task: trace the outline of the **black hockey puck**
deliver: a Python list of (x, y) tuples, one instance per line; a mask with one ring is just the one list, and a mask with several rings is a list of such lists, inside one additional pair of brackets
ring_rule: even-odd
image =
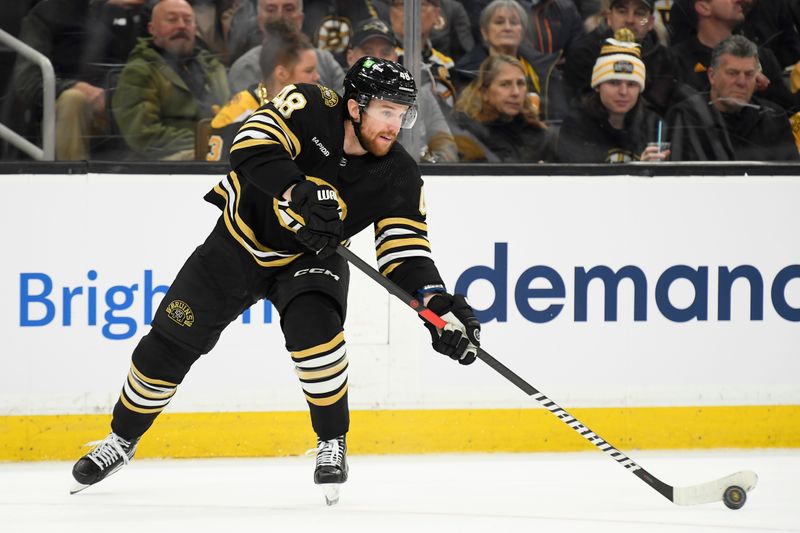
[(747, 498), (746, 493), (740, 486), (730, 486), (725, 489), (723, 496), (723, 503), (729, 508), (735, 510), (739, 509), (743, 507)]

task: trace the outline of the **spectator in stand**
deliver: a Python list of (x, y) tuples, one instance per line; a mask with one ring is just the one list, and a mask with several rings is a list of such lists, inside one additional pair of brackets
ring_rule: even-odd
[(303, 30), (311, 39), (314, 44), (321, 49), (331, 52), (343, 68), (347, 67), (346, 53), (350, 45), (358, 23), (367, 19), (378, 18), (388, 23), (389, 11), (389, 6), (380, 1), (372, 0), (305, 0), (303, 7), (305, 15), (303, 26)]
[(453, 71), (453, 79), (459, 91), (477, 77), (481, 65), (487, 57), (497, 55), (507, 55), (517, 58), (524, 69), (529, 93), (535, 93), (535, 107), (538, 107), (538, 101), (541, 94), (541, 84), (537, 72), (531, 64), (543, 55), (530, 48), (522, 47), (524, 29), (527, 19), (525, 11), (516, 0), (494, 0), (483, 9), (479, 22), (482, 40), (457, 62)]
[(565, 120), (561, 127), (556, 150), (558, 161), (566, 163), (622, 163), (634, 161), (661, 161), (667, 159), (670, 151), (648, 146), (648, 141), (657, 141), (659, 130), (663, 133), (658, 116), (646, 108), (640, 96), (645, 87), (646, 68), (640, 57), (640, 49), (637, 43), (609, 38), (601, 50), (593, 70), (591, 86), (596, 91), (584, 95), (579, 105)]
[[(433, 163), (442, 162), (458, 162), (458, 154), (456, 145), (448, 123), (441, 110), (432, 91), (423, 90), (418, 92), (417, 100), (418, 116), (414, 127), (421, 127), (420, 136), (423, 142), (422, 153), (420, 157), (421, 162)], [(396, 38), (386, 23), (382, 20), (373, 18), (358, 23), (351, 42), (351, 47), (347, 53), (348, 68), (354, 64), (362, 57), (367, 55), (396, 62), (398, 59)]]
[(197, 23), (197, 37), (219, 61), (228, 66), (244, 52), (240, 38), (243, 29), (236, 22), (242, 20), (241, 16), (236, 16), (239, 12), (252, 18), (253, 10), (252, 0), (191, 0), (191, 4), (194, 10)]
[(472, 32), (471, 23), (464, 6), (456, 0), (442, 0), (441, 15), (434, 26), (430, 36), (432, 46), (446, 55), (457, 60), (474, 47), (475, 43)]
[(756, 45), (743, 36), (735, 35), (724, 40), (714, 48), (707, 73), (710, 83), (710, 92), (695, 95), (674, 107), (667, 116), (670, 127), (673, 159), (687, 161), (731, 161), (738, 160), (775, 161), (798, 160), (798, 152), (786, 113), (778, 106), (767, 100), (754, 96), (759, 68), (759, 53)]
[(598, 27), (580, 39), (567, 53), (564, 68), (564, 76), (568, 86), (570, 99), (578, 98), (591, 90), (592, 70), (598, 54), (606, 39), (615, 35), (618, 30), (627, 29), (632, 33), (636, 42), (640, 45), (642, 60), (646, 67), (647, 78), (645, 83), (646, 89), (642, 95), (646, 103), (662, 116), (676, 98), (678, 84), (671, 59), (666, 47), (661, 44), (654, 28), (657, 15), (654, 10), (655, 0), (604, 0), (604, 15)]
[[(736, 29), (735, 33), (741, 33), (761, 47), (765, 47), (771, 50), (783, 68), (796, 64), (800, 59), (800, 35), (797, 30), (797, 23), (800, 18), (795, 19), (795, 11), (800, 17), (800, 9), (795, 8), (796, 0), (739, 0), (745, 18)], [(693, 0), (674, 0), (670, 10), (669, 25), (672, 45), (676, 45), (692, 38), (697, 31), (698, 19)]]
[[(697, 30), (694, 36), (676, 45), (671, 46), (670, 50), (676, 67), (676, 74), (679, 80), (699, 92), (709, 92), (709, 81), (707, 70), (711, 57), (713, 48), (725, 39), (733, 34), (734, 29), (744, 21), (745, 17), (741, 0), (692, 0), (697, 20)], [(761, 47), (759, 51), (759, 60), (762, 70), (757, 74), (756, 89), (763, 96), (787, 110), (797, 111), (800, 107), (800, 95), (792, 95), (783, 80), (781, 68), (774, 54), (767, 48)]]
[[(302, 28), (304, 17), (302, 0), (258, 0), (257, 25), (262, 36), (266, 22), (278, 18), (282, 18), (293, 24), (299, 32)], [(260, 59), (261, 53), (261, 45), (260, 43), (234, 62), (229, 73), (230, 89), (235, 93), (239, 92), (254, 84), (258, 83), (261, 79)], [(328, 50), (314, 49), (317, 56), (317, 68), (320, 78), (320, 83), (337, 91), (342, 89), (344, 74), (342, 67)]]
[(96, 79), (101, 79), (112, 65), (121, 65), (125, 63), (130, 52), (135, 46), (139, 38), (148, 37), (147, 28), (150, 18), (150, 8), (147, 0), (91, 0), (88, 19), (89, 43), (82, 59), (85, 66), (89, 69), (96, 68), (100, 74)]
[(213, 117), (215, 109), (227, 101), (230, 95), (223, 65), (207, 51), (197, 46), (194, 12), (186, 0), (162, 0), (154, 6), (149, 27), (152, 39), (141, 39), (130, 55), (127, 63), (121, 74), (112, 102), (114, 116), (128, 146), (134, 150), (139, 158), (151, 160), (166, 159), (194, 159), (195, 133), (196, 124), (200, 119)]
[(577, 8), (582, 18), (586, 21), (595, 15), (603, 9), (602, 0), (574, 0)]
[(275, 19), (265, 23), (263, 47), (262, 45), (260, 63), (262, 74), (262, 81), (236, 94), (216, 115), (211, 123), (211, 133), (206, 161), (228, 161), (230, 147), (239, 128), (256, 110), (270, 101), (286, 86), (298, 83), (316, 83), (320, 80), (316, 69), (317, 61), (314, 48), (307, 36), (283, 19)]
[(536, 163), (552, 160), (553, 156), (551, 136), (548, 129), (539, 119), (536, 111), (527, 95), (528, 89), (524, 67), (515, 57), (504, 55), (491, 55), (482, 64), (477, 78), (470, 83), (459, 96), (453, 115), (455, 123), (454, 132), (462, 161), (469, 162), (512, 163)]
[(525, 43), (544, 54), (562, 54), (570, 49), (584, 33), (583, 20), (573, 0), (533, 0), (529, 13), (530, 22), (527, 27)]
[[(528, 92), (539, 115), (548, 118), (553, 96), (560, 101), (564, 88), (553, 75), (557, 56), (553, 54), (546, 55), (522, 44), (523, 35), (528, 19), (524, 9), (517, 0), (493, 0), (481, 13), (480, 23), (482, 41), (457, 62), (453, 71), (453, 78), (459, 91), (476, 77), (481, 64), (490, 55), (508, 55), (517, 58), (524, 69), (528, 85)], [(544, 94), (545, 87), (549, 90)], [(562, 114), (567, 113), (562, 108)]]
[[(432, 46), (430, 39), (430, 35), (441, 14), (441, 0), (421, 0), (421, 16), (422, 66), (421, 79), (416, 81), (420, 87), (432, 89), (441, 105), (448, 109), (454, 104), (455, 91), (450, 72), (454, 65), (452, 58), (443, 54)], [(391, 28), (401, 43), (404, 36), (404, 0), (391, 0), (390, 18)], [(401, 64), (403, 60), (403, 50), (399, 47), (398, 54)]]
[[(136, 21), (144, 0), (109, 0), (102, 5), (94, 3), (91, 11), (89, 0), (42, 0), (33, 7), (22, 21), (19, 39), (49, 58), (54, 68), (56, 76), (56, 158), (60, 160), (89, 160), (92, 135), (102, 135), (107, 129), (106, 98), (103, 70), (95, 68), (98, 63), (115, 61), (131, 47), (131, 36), (121, 24), (114, 24), (113, 19), (102, 16), (104, 9), (116, 10), (126, 25)], [(16, 103), (12, 123), (15, 129), (26, 130), (30, 124), (22, 124), (20, 118), (28, 113), (31, 124), (39, 121), (42, 113), (42, 78), (39, 66), (19, 56), (15, 64), (13, 89)]]

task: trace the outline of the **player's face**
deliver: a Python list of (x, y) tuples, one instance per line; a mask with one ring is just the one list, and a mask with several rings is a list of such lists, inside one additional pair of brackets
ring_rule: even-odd
[(317, 69), (317, 55), (313, 49), (309, 49), (299, 53), (299, 60), (290, 71), (290, 79), (288, 83), (294, 84), (297, 83), (317, 83), (320, 78)]
[(481, 32), (484, 38), (491, 48), (503, 51), (512, 55), (516, 55), (523, 38), (523, 27), (522, 22), (517, 13), (510, 9), (503, 7), (496, 10), (490, 19), (486, 28), (482, 28)]
[(377, 99), (372, 99), (362, 115), (360, 131), (360, 142), (367, 151), (377, 156), (382, 156), (387, 154), (397, 139), (405, 113), (409, 110), (409, 106)]
[(282, 19), (295, 26), (298, 31), (301, 31), (304, 14), (301, 8), (298, 0), (259, 0), (257, 14), (257, 24), (263, 33), (265, 23), (270, 20)]
[(637, 103), (641, 88), (637, 82), (629, 80), (610, 80), (600, 84), (597, 88), (600, 96), (601, 102), (611, 115), (623, 115), (629, 112)]
[(514, 117), (522, 111), (527, 91), (527, 85), (524, 73), (514, 65), (504, 64), (499, 67), (497, 74), (482, 95), (484, 106), (501, 115), (509, 117)]
[(750, 101), (755, 90), (757, 73), (759, 72), (756, 57), (737, 57), (730, 54), (721, 54), (718, 68), (709, 68), (708, 74), (711, 87), (710, 96), (717, 106), (724, 110), (733, 110)]
[(637, 0), (621, 0), (613, 4), (606, 14), (606, 19), (609, 27), (615, 32), (622, 28), (627, 28), (633, 32), (637, 41), (640, 42), (644, 39), (648, 32), (652, 30), (655, 22), (655, 18), (654, 14), (646, 4)]
[(196, 26), (193, 8), (184, 0), (163, 0), (154, 7), (151, 21), (148, 27), (155, 44), (173, 55), (180, 57), (191, 55), (193, 51), (196, 34)]

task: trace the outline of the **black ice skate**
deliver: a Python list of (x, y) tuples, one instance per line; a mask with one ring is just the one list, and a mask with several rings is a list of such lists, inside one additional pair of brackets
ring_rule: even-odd
[(348, 471), (346, 456), (346, 448), (345, 435), (329, 440), (318, 440), (316, 460), (316, 466), (314, 474), (314, 482), (322, 487), (327, 505), (333, 505), (338, 503), (340, 485), (347, 481)]
[(112, 432), (102, 441), (91, 443), (96, 445), (90, 452), (77, 461), (73, 468), (72, 474), (75, 481), (69, 494), (75, 494), (104, 479), (129, 463), (135, 453), (139, 438), (130, 442), (118, 436)]

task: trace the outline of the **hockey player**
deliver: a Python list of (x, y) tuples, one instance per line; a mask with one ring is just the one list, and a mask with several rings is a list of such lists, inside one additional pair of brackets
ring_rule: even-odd
[(347, 480), (346, 437), (349, 428), (348, 389), (348, 362), (343, 329), (349, 277), (347, 261), (335, 253), (337, 246), (373, 223), (378, 267), (383, 273), (449, 322), (443, 331), (428, 325), (434, 349), (466, 365), (475, 361), (480, 325), (463, 296), (448, 294), (432, 258), (427, 233), (422, 181), (416, 163), (395, 140), (401, 128), (410, 128), (416, 119), (416, 84), (406, 69), (395, 62), (367, 56), (357, 60), (345, 77), (343, 98), (330, 88), (311, 84), (289, 85), (248, 119), (236, 135), (230, 151), (231, 172), (204, 197), (223, 211), (213, 231), (184, 264), (160, 305), (150, 328), (133, 352), (131, 368), (113, 412), (110, 435), (73, 466), (74, 493), (98, 482), (131, 461), (140, 438), (167, 405), (194, 361), (212, 349), (223, 329), (254, 302), (267, 297), (279, 312), (283, 334), (305, 394), (318, 443), (314, 482), (324, 486), (329, 505), (338, 499), (338, 486)]

